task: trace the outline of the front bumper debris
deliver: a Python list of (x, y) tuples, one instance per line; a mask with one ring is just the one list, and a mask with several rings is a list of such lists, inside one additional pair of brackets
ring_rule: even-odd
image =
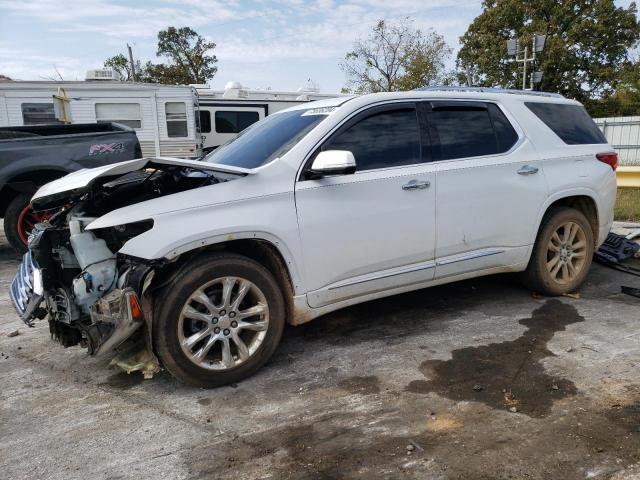
[(91, 355), (98, 355), (112, 350), (120, 345), (144, 324), (144, 317), (138, 296), (133, 289), (129, 288), (113, 290), (95, 302), (91, 308), (91, 318), (93, 323), (104, 325), (107, 330), (99, 330), (100, 336), (92, 339), (93, 350)]
[(33, 320), (37, 318), (44, 318), (47, 311), (39, 307), (43, 300), (43, 293), (42, 276), (41, 271), (33, 258), (30, 250), (25, 254), (18, 270), (10, 286), (10, 297), (13, 305), (20, 317), (29, 327), (33, 327)]

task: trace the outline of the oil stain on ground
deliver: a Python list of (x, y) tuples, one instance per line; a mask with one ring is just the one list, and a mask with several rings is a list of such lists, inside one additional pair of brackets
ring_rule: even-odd
[(551, 299), (532, 313), (531, 317), (520, 320), (520, 324), (529, 328), (515, 340), (475, 347), (468, 347), (453, 351), (451, 360), (429, 360), (422, 363), (419, 370), (430, 380), (413, 381), (406, 387), (407, 391), (417, 393), (436, 393), (452, 400), (480, 402), (494, 408), (516, 408), (518, 412), (534, 417), (542, 417), (549, 413), (554, 400), (577, 394), (576, 386), (569, 380), (548, 375), (542, 364), (542, 360), (555, 354), (547, 349), (547, 344), (556, 332), (565, 330), (566, 326), (585, 321), (573, 306)]

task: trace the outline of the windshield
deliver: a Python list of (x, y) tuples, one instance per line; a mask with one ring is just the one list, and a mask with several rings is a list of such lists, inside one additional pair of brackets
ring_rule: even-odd
[(312, 109), (296, 110), (274, 114), (254, 124), (242, 132), (234, 139), (218, 148), (205, 157), (203, 161), (219, 164), (247, 168), (257, 168), (285, 154), (310, 131), (323, 120), (327, 117), (328, 109)]

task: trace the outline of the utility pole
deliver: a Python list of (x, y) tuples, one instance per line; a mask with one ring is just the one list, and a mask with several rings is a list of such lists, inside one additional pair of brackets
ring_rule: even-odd
[[(536, 54), (543, 50), (546, 39), (546, 35), (534, 35), (532, 42), (531, 55), (529, 57), (529, 46), (525, 46), (522, 51), (519, 39), (511, 39), (507, 40), (507, 50), (509, 56), (515, 56), (515, 61), (523, 64), (522, 89), (527, 91), (527, 80), (529, 80), (530, 91), (534, 89), (534, 85), (541, 82), (542, 78), (542, 72), (537, 71), (533, 71), (533, 66), (536, 59)], [(527, 76), (527, 67), (528, 63), (531, 63), (532, 67), (532, 71), (529, 79)], [(523, 56), (519, 57), (521, 53)]]
[(137, 81), (137, 74), (136, 76), (135, 66), (133, 58), (132, 50), (131, 46), (127, 43), (127, 46), (130, 63), (132, 76), (132, 79), (134, 82)]

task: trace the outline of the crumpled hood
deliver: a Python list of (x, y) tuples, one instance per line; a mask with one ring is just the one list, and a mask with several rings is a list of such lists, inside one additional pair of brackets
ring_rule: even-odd
[(187, 167), (203, 170), (246, 175), (253, 174), (253, 170), (204, 162), (196, 160), (190, 160), (162, 157), (137, 159), (90, 169), (83, 169), (69, 174), (42, 186), (32, 198), (32, 202), (37, 202), (51, 196), (57, 196), (66, 192), (81, 193), (88, 190), (96, 179), (101, 177), (123, 175), (127, 173), (160, 164)]

